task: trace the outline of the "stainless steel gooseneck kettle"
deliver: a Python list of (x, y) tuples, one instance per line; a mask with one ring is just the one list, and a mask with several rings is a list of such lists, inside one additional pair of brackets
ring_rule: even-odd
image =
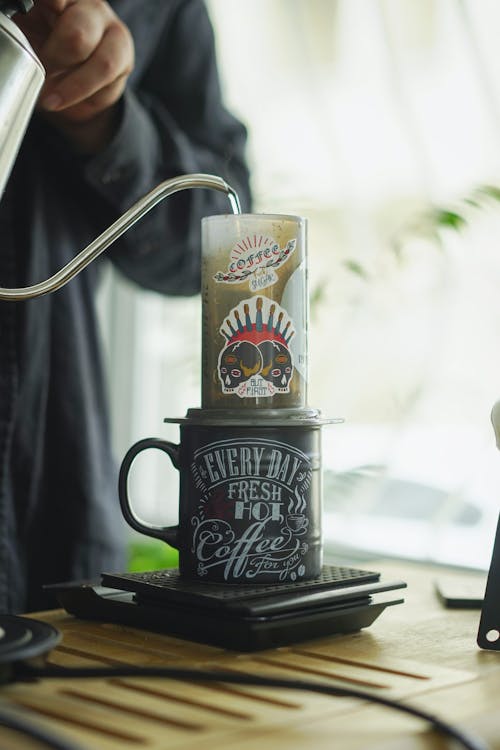
[(5, 0), (0, 3), (0, 196), (4, 189), (33, 109), (45, 77), (44, 69), (25, 36), (10, 18), (17, 12), (28, 12), (33, 5), (32, 0)]
[[(0, 198), (3, 192), (40, 91), (45, 79), (45, 70), (25, 36), (10, 18), (17, 12), (27, 13), (33, 6), (33, 0), (0, 0)], [(36, 297), (57, 290), (82, 270), (147, 212), (163, 199), (180, 190), (191, 188), (208, 188), (223, 192), (227, 195), (233, 213), (240, 213), (240, 207), (236, 192), (221, 177), (205, 174), (193, 174), (176, 177), (161, 183), (136, 203), (65, 266), (49, 278), (31, 286), (14, 289), (0, 288), (0, 300), (20, 301)]]

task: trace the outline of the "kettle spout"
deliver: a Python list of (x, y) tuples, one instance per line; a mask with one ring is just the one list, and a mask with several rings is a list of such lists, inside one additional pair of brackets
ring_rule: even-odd
[(215, 190), (225, 193), (234, 214), (239, 214), (241, 209), (237, 193), (226, 181), (215, 175), (196, 173), (172, 178), (161, 183), (140, 199), (100, 235), (82, 250), (63, 267), (49, 278), (27, 287), (15, 288), (0, 287), (0, 300), (11, 301), (22, 301), (38, 297), (55, 291), (64, 285), (94, 260), (117, 239), (162, 200), (181, 190), (195, 188), (206, 188)]

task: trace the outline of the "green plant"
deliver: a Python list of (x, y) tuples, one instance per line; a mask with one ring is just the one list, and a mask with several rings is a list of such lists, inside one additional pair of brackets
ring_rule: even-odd
[(457, 205), (452, 208), (440, 206), (432, 206), (403, 227), (402, 231), (397, 233), (392, 244), (394, 252), (399, 255), (406, 239), (417, 236), (424, 237), (432, 241), (440, 247), (442, 243), (441, 232), (448, 229), (457, 232), (465, 229), (473, 219), (475, 210), (483, 210), (492, 205), (500, 203), (500, 187), (485, 184), (476, 187), (458, 201)]
[(131, 572), (139, 572), (178, 567), (178, 551), (174, 549), (165, 543), (159, 540), (137, 541), (133, 540), (128, 544), (128, 570)]

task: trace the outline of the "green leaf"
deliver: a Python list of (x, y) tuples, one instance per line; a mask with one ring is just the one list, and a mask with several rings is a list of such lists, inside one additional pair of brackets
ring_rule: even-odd
[(312, 289), (310, 293), (310, 306), (312, 311), (315, 311), (318, 306), (325, 300), (326, 294), (327, 282), (320, 282), (315, 285)]
[(361, 264), (351, 259), (347, 259), (343, 261), (344, 267), (351, 272), (362, 278), (366, 280), (370, 277)]
[(466, 219), (455, 211), (443, 209), (437, 209), (433, 214), (434, 221), (438, 226), (458, 230), (462, 229), (467, 223)]
[(500, 201), (500, 188), (495, 186), (489, 185), (484, 185), (479, 188), (477, 192), (486, 195), (491, 198), (497, 201)]
[(481, 203), (477, 200), (471, 197), (467, 197), (464, 199), (464, 203), (474, 208), (481, 208)]

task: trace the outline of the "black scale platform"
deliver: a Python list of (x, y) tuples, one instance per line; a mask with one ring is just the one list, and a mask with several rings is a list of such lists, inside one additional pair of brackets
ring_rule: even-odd
[(321, 576), (315, 579), (287, 584), (259, 585), (223, 585), (187, 581), (174, 569), (137, 573), (104, 573), (100, 584), (88, 583), (49, 586), (68, 612), (82, 618), (121, 623), (165, 633), (182, 638), (239, 651), (250, 651), (280, 646), (333, 634), (351, 632), (369, 626), (388, 606), (401, 603), (401, 598), (392, 599), (383, 595), (407, 585), (401, 581), (382, 582), (377, 572), (339, 566), (324, 566)]

